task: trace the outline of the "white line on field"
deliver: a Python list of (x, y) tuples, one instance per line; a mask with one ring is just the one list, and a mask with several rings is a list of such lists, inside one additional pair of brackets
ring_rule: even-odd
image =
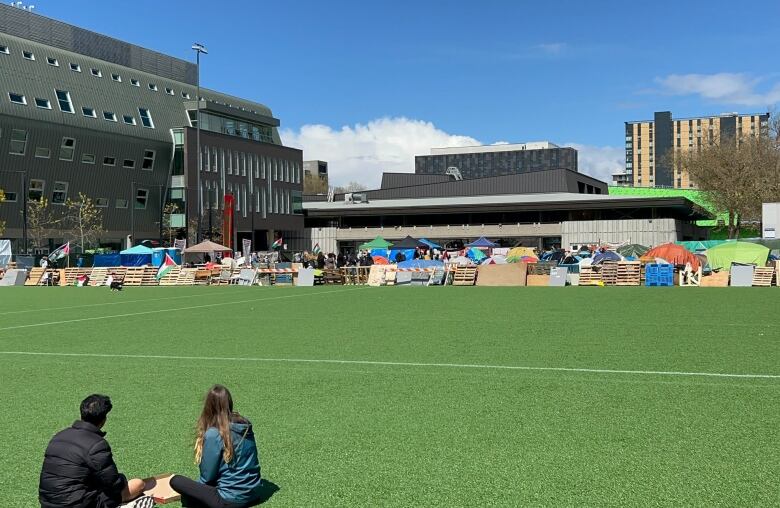
[(184, 307), (159, 309), (104, 316), (98, 316), (65, 320), (53, 321), (12, 326), (0, 328), (0, 332), (4, 331), (66, 324), (116, 318), (120, 318), (181, 311), (216, 307), (221, 306), (232, 305), (292, 298), (355, 291), (360, 289), (344, 289), (340, 290), (311, 292), (309, 293), (299, 293), (289, 295), (231, 301), (224, 301), (213, 303)]
[(224, 357), (122, 354), (35, 352), (13, 351), (0, 351), (0, 355), (78, 357), (166, 360), (254, 362), (285, 363), (307, 363), (363, 365), (412, 367), (423, 367), (477, 369), (529, 371), (544, 371), (607, 374), (649, 375), (666, 376), (742, 378), (755, 379), (780, 379), (780, 375), (770, 374), (749, 374), (669, 371), (656, 371), (555, 367), (544, 367), (476, 364), (434, 363), (382, 361), (358, 360), (320, 359), (268, 358), (246, 357)]

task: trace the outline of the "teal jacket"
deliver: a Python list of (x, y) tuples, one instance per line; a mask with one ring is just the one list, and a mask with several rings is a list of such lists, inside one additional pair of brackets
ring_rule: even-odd
[(257, 500), (261, 493), (261, 476), (259, 459), (254, 435), (251, 423), (239, 416), (230, 426), (234, 450), (234, 455), (230, 463), (225, 463), (223, 456), (224, 447), (222, 438), (215, 427), (208, 428), (204, 436), (199, 482), (217, 487), (218, 493), (224, 500), (239, 503), (249, 503)]

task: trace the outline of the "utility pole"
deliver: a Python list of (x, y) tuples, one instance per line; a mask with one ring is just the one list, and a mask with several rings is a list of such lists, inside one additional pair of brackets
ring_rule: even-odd
[(197, 212), (198, 216), (197, 221), (197, 227), (196, 238), (198, 244), (202, 239), (202, 199), (201, 182), (202, 160), (200, 142), (201, 117), (200, 76), (200, 53), (208, 54), (207, 49), (202, 44), (194, 43), (191, 48), (196, 52), (196, 61), (197, 75), (196, 86), (197, 90), (196, 95), (197, 107), (196, 120), (196, 139), (197, 161)]

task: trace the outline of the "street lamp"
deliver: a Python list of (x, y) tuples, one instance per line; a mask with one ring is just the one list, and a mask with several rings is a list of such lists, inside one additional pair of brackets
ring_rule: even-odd
[(197, 176), (196, 180), (197, 186), (197, 212), (198, 216), (196, 238), (199, 244), (201, 240), (202, 220), (201, 174), (202, 168), (202, 162), (200, 142), (200, 130), (201, 122), (200, 111), (201, 107), (200, 86), (200, 53), (208, 54), (207, 49), (202, 44), (194, 43), (191, 48), (196, 52), (196, 66), (197, 72), (196, 89), (197, 87), (196, 96), (197, 105), (196, 122), (196, 138), (197, 160)]

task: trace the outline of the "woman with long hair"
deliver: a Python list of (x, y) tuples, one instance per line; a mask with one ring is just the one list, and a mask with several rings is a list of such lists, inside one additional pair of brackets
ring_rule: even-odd
[(206, 395), (203, 411), (197, 423), (195, 445), (195, 462), (199, 465), (200, 475), (198, 481), (176, 474), (170, 482), (172, 488), (181, 494), (183, 507), (200, 508), (244, 508), (259, 500), (262, 488), (258, 454), (251, 423), (234, 410), (232, 397), (227, 388), (221, 385), (214, 385)]

